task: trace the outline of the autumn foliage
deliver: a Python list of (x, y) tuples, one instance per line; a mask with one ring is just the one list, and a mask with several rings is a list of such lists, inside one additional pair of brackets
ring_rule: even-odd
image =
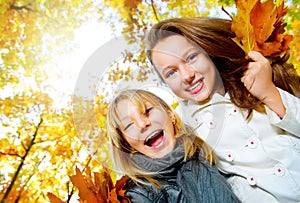
[(293, 39), (292, 35), (286, 34), (284, 33), (286, 24), (283, 19), (286, 14), (288, 9), (284, 7), (284, 2), (282, 1), (277, 2), (278, 6), (274, 4), (273, 0), (268, 0), (262, 3), (262, 2), (258, 0), (248, 1), (240, 0), (236, 0), (237, 15), (233, 17), (232, 22), (232, 31), (235, 32), (236, 36), (233, 40), (247, 53), (252, 50), (259, 51), (265, 56), (269, 56), (280, 55), (289, 49), (289, 44)]
[[(94, 180), (93, 180), (90, 168), (88, 166), (86, 169), (85, 177), (80, 170), (76, 166), (76, 174), (71, 176), (70, 177), (72, 183), (78, 188), (79, 192), (79, 202), (94, 203), (116, 203), (120, 202), (125, 203), (130, 203), (130, 200), (124, 196), (125, 192), (123, 188), (126, 183), (128, 179), (126, 176), (122, 176), (119, 180), (117, 180), (115, 185), (114, 185), (109, 173), (105, 167), (101, 172), (93, 172)], [(51, 203), (65, 203), (61, 199), (57, 197), (53, 194), (49, 192), (47, 195)]]

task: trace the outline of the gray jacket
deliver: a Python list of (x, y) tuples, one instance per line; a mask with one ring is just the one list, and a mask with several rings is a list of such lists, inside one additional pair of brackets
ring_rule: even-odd
[(157, 174), (154, 178), (162, 183), (162, 188), (156, 188), (150, 184), (146, 185), (136, 184), (131, 181), (127, 186), (128, 187), (125, 194), (133, 203), (167, 203), (165, 202), (174, 203), (182, 203), (186, 202), (193, 203), (222, 203), (220, 202), (229, 203), (235, 203), (240, 202), (236, 196), (232, 192), (229, 186), (222, 175), (214, 168), (203, 161), (196, 159), (191, 159), (185, 162), (182, 160), (178, 161), (173, 165), (160, 174)]

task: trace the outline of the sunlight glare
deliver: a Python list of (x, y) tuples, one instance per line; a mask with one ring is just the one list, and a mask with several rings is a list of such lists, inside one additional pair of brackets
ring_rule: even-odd
[(49, 83), (55, 91), (53, 97), (55, 99), (55, 103), (56, 107), (67, 107), (70, 103), (70, 97), (74, 92), (75, 84), (79, 73), (84, 64), (93, 52), (103, 44), (111, 39), (112, 34), (110, 28), (107, 24), (98, 22), (94, 20), (82, 26), (77, 30), (75, 32), (74, 36), (75, 49), (70, 53), (66, 53), (55, 60), (55, 64), (49, 64), (47, 68), (54, 72), (52, 76), (49, 77)]

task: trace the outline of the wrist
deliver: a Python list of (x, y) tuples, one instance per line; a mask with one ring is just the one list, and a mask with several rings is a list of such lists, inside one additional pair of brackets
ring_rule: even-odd
[(270, 92), (261, 100), (268, 108), (274, 112), (281, 118), (283, 118), (285, 116), (286, 112), (286, 110), (281, 97), (279, 90), (274, 86), (271, 91), (267, 91)]

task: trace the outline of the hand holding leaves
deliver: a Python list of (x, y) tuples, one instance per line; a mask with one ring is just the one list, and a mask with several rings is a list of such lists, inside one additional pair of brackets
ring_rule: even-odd
[(250, 93), (266, 105), (270, 109), (277, 114), (281, 118), (285, 116), (286, 110), (280, 95), (279, 91), (273, 82), (272, 77), (272, 68), (269, 61), (260, 53), (256, 51), (249, 51), (248, 57), (253, 61), (248, 64), (248, 68), (245, 72), (241, 80)]

